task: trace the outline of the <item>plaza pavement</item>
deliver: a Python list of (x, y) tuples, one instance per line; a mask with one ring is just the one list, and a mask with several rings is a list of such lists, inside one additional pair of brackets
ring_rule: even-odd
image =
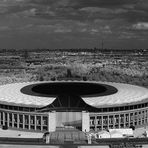
[(43, 137), (43, 133), (30, 132), (20, 131), (13, 130), (7, 129), (9, 130), (4, 130), (0, 128), (0, 137), (4, 137), (17, 138), (42, 138)]
[[(4, 137), (19, 138), (41, 138), (43, 137), (43, 133), (31, 132), (19, 131), (8, 129), (9, 130), (4, 130), (0, 128), (0, 137)], [(143, 133), (147, 130), (148, 132), (148, 126), (140, 128), (138, 128), (134, 130), (134, 137), (140, 137), (138, 138), (143, 137)]]

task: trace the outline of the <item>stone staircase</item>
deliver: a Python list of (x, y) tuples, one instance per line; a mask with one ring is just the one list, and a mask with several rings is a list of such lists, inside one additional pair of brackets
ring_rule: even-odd
[(50, 143), (53, 144), (85, 144), (87, 139), (87, 138), (84, 132), (80, 131), (76, 129), (72, 130), (72, 129), (67, 130), (69, 129), (61, 130), (62, 129), (58, 130), (60, 129), (56, 130), (55, 132), (50, 133)]

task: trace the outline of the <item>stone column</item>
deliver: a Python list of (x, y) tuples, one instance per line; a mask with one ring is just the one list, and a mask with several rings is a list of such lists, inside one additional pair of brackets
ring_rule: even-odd
[(132, 111), (132, 117), (131, 117), (133, 121), (132, 124), (134, 127), (134, 113)]
[(12, 128), (14, 128), (14, 113), (12, 113)]
[(37, 129), (36, 125), (37, 126), (36, 122), (37, 123), (36, 115), (34, 115), (34, 122), (35, 130)]
[(113, 115), (113, 129), (115, 129), (115, 115)]
[(43, 115), (41, 115), (41, 131), (43, 131)]
[(30, 123), (31, 125), (30, 120), (30, 114), (28, 115), (29, 121), (28, 120), (29, 125), (28, 123), (29, 129), (30, 131)]
[(135, 126), (135, 112), (133, 112), (133, 126)]
[(7, 114), (7, 125), (9, 128), (9, 111)]
[(46, 135), (46, 144), (49, 144), (50, 142), (50, 133)]
[(23, 129), (25, 129), (25, 117), (23, 113)]
[(124, 112), (124, 129), (126, 126), (126, 116)]
[(144, 110), (144, 124), (146, 124), (146, 118), (145, 120), (146, 116), (146, 110)]
[(19, 118), (19, 114), (17, 112), (17, 127), (19, 130), (19, 122), (20, 122)]
[(0, 125), (2, 125), (1, 122), (1, 117), (2, 119), (1, 115), (2, 115), (0, 111)]
[(89, 113), (85, 111), (82, 111), (82, 131), (85, 132), (89, 132), (90, 130), (90, 122), (89, 119), (90, 121)]
[(138, 121), (139, 123), (138, 119), (139, 121), (138, 117), (138, 113), (137, 110), (134, 114), (134, 118), (136, 118), (136, 126), (138, 126)]
[(120, 128), (121, 118), (119, 113), (118, 119), (119, 123), (118, 121), (119, 126), (119, 130)]
[(95, 122), (94, 120), (95, 127), (95, 131), (97, 131), (97, 115), (95, 115)]
[(143, 113), (143, 111), (141, 111), (141, 117), (140, 115), (141, 119), (141, 125), (142, 125)]
[(129, 121), (128, 125), (130, 128), (130, 113), (128, 114), (129, 116)]
[(109, 130), (109, 123), (110, 125), (109, 120), (109, 114), (107, 117), (107, 127)]
[(146, 119), (147, 117), (146, 122), (147, 124), (148, 122), (148, 109), (146, 112)]
[(53, 112), (49, 112), (48, 115), (48, 130), (49, 132), (53, 132), (56, 131), (56, 113), (54, 110)]
[(103, 123), (104, 125), (103, 120), (103, 115), (101, 115), (101, 130), (103, 130)]
[(3, 112), (3, 125), (5, 125), (5, 112)]

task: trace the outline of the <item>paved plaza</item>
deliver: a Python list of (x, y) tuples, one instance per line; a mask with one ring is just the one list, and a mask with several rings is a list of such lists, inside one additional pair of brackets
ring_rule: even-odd
[[(30, 132), (21, 131), (8, 129), (9, 130), (4, 130), (0, 128), (0, 137), (4, 137), (17, 138), (42, 138), (44, 133)], [(86, 140), (86, 137), (84, 133), (78, 130), (76, 131), (72, 130), (70, 131), (58, 131), (51, 133), (50, 139), (51, 138), (52, 140), (56, 139), (54, 140), (64, 139), (62, 140), (67, 139), (73, 139), (77, 141), (80, 140)], [(135, 129), (133, 133), (134, 133), (134, 137), (143, 137), (143, 133), (146, 131), (148, 131), (148, 126), (144, 127)]]
[(11, 129), (5, 130), (4, 130), (0, 128), (0, 137), (4, 137), (17, 138), (42, 138), (43, 137), (43, 133), (29, 132), (14, 130), (9, 130)]
[(32, 145), (14, 145), (10, 144), (12, 145), (8, 144), (0, 144), (0, 148), (59, 148), (59, 146), (51, 146), (47, 145), (46, 147), (46, 145), (42, 146)]

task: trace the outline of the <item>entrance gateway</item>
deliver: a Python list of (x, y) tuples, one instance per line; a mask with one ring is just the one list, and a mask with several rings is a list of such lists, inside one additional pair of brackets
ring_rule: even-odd
[(51, 132), (57, 131), (55, 130), (58, 128), (64, 128), (64, 129), (68, 128), (72, 128), (82, 130), (84, 132), (89, 132), (90, 128), (89, 117), (89, 113), (85, 111), (79, 112), (61, 112), (51, 111), (53, 112), (49, 112), (48, 125), (49, 123), (48, 127), (49, 127), (48, 131)]
[(48, 112), (48, 130), (49, 132), (53, 132), (56, 131), (57, 128), (72, 128), (81, 130), (85, 132), (89, 132), (90, 128), (90, 122), (89, 124), (90, 119), (88, 109), (91, 108), (91, 107), (86, 104), (82, 99), (80, 96), (65, 94), (61, 94), (63, 95), (58, 95), (56, 99), (49, 105), (42, 108), (42, 111), (47, 112)]
[(56, 129), (60, 128), (67, 129), (65, 128), (70, 129), (68, 128), (78, 129), (85, 132), (89, 132), (90, 128), (90, 120), (89, 113), (88, 111), (91, 107), (84, 102), (81, 97), (76, 95), (70, 94), (60, 94), (62, 95), (58, 95), (56, 99), (49, 105), (44, 107), (42, 111), (48, 112), (49, 116), (48, 121), (48, 130), (49, 132), (53, 132), (57, 130)]

